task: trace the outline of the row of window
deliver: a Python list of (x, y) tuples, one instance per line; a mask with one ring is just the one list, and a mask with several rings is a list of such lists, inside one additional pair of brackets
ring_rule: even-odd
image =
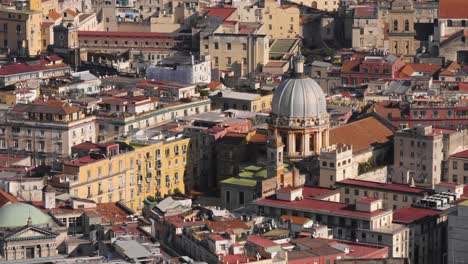
[[(357, 196), (361, 195), (365, 197), (370, 197), (369, 195), (369, 191), (365, 190), (361, 192), (359, 189), (354, 189), (354, 195)], [(383, 198), (384, 200), (388, 200), (388, 193), (384, 192), (382, 197), (380, 197), (379, 192), (374, 192), (376, 191), (372, 192), (373, 196), (373, 198), (380, 199), (378, 198)], [(400, 195), (397, 194), (393, 194), (393, 201), (400, 201)], [(406, 202), (408, 202), (408, 196), (406, 195), (401, 195), (402, 196), (401, 201)], [(345, 194), (350, 194), (350, 188), (345, 188)], [(412, 200), (413, 204), (417, 202), (417, 198), (413, 196)]]
[[(159, 42), (156, 42), (152, 43), (151, 44), (155, 44), (155, 46), (163, 46), (163, 44)], [(146, 46), (150, 46), (150, 44), (150, 42), (145, 41), (144, 44)], [(134, 41), (134, 45), (140, 45), (140, 42), (136, 41)], [(169, 42), (165, 42), (165, 46), (168, 47), (170, 46), (170, 44)], [(97, 45), (99, 43), (98, 40), (94, 40), (94, 44)], [(109, 43), (109, 41), (105, 40), (104, 43), (106, 45), (110, 44)], [(88, 40), (84, 40), (83, 42), (84, 44), (88, 44)], [(114, 41), (115, 46), (116, 45), (119, 45), (119, 43), (118, 41)], [(124, 44), (127, 45), (129, 44), (129, 41), (124, 41)], [(141, 45), (143, 45), (142, 43)]]
[[(456, 170), (458, 169), (458, 161), (452, 161), (452, 168)], [(468, 163), (466, 162), (464, 162), (463, 165), (463, 169), (464, 171), (468, 171)]]
[[(232, 48), (232, 44), (230, 43), (226, 43), (225, 46), (227, 50), (231, 50)], [(218, 50), (219, 48), (219, 44), (220, 43), (216, 42), (214, 44), (214, 49)], [(247, 50), (247, 45), (246, 43), (242, 43), (242, 48), (243, 50)], [(209, 47), (205, 46), (206, 49), (209, 49), (207, 48)]]
[[(330, 162), (328, 163), (325, 161), (323, 161), (322, 164), (323, 167), (327, 167), (328, 164), (329, 166), (329, 167), (333, 168), (335, 167), (335, 163), (334, 162)], [(339, 162), (337, 163), (337, 167), (340, 167), (341, 165), (345, 166), (343, 165), (349, 164), (351, 163), (351, 159), (347, 159), (349, 160), (345, 160), (341, 162)]]
[[(231, 66), (232, 62), (232, 58), (230, 57), (226, 57), (228, 67), (229, 66)], [(214, 57), (214, 64), (215, 66), (219, 66), (219, 59), (218, 57)], [(247, 64), (247, 60), (246, 58), (242, 58), (242, 64), (245, 65)]]

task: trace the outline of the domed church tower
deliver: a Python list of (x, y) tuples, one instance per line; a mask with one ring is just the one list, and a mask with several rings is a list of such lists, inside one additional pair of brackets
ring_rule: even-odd
[(329, 114), (327, 113), (325, 96), (320, 85), (310, 78), (304, 75), (304, 66), (305, 58), (301, 55), (295, 57), (294, 62), (294, 72), (290, 78), (282, 82), (277, 88), (274, 94), (272, 102), (272, 111), (270, 116), (269, 125), (270, 133), (275, 134), (279, 134), (285, 146), (284, 152), (290, 160), (299, 160), (314, 154), (319, 153), (320, 149), (329, 145)]

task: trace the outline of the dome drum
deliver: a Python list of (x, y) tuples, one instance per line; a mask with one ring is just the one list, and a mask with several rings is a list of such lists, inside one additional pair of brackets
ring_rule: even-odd
[(272, 109), (269, 121), (269, 127), (271, 131), (280, 135), (285, 145), (285, 154), (292, 160), (304, 158), (317, 153), (324, 147), (328, 146), (329, 140), (329, 115), (327, 111), (325, 94), (319, 84), (310, 78), (303, 76), (302, 70), (303, 59), (298, 58), (296, 68), (296, 75), (280, 84), (275, 91), (272, 101)]
[(277, 127), (287, 127), (291, 129), (316, 128), (322, 126), (328, 126), (328, 122), (329, 118), (328, 114), (325, 114), (320, 117), (288, 117), (279, 117), (274, 114), (272, 114), (269, 121), (270, 125)]

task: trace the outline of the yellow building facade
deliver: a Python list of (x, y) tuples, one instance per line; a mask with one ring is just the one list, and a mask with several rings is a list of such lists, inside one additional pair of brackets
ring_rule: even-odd
[[(19, 10), (12, 8), (0, 7), (0, 47), (9, 49), (10, 52), (18, 55), (19, 56), (35, 56), (39, 54), (41, 50), (41, 27), (42, 15), (41, 11), (24, 9)], [(31, 7), (38, 5), (35, 1), (31, 1)]]
[(294, 38), (302, 35), (302, 27), (300, 19), (300, 11), (298, 7), (293, 5), (287, 6), (282, 6), (278, 5), (278, 1), (274, 0), (266, 0), (265, 5), (263, 17), (263, 21), (265, 25), (265, 29), (266, 33), (274, 39), (289, 38)]
[(291, 2), (302, 5), (312, 8), (325, 11), (335, 11), (338, 9), (340, 0), (290, 0)]
[(69, 192), (72, 196), (92, 200), (98, 203), (103, 203), (124, 201), (126, 205), (137, 212), (141, 211), (143, 204), (143, 200), (149, 196), (156, 197), (161, 197), (178, 192), (184, 192), (184, 181), (185, 165), (187, 161), (187, 150), (189, 142), (188, 137), (169, 141), (162, 141), (146, 144), (128, 142), (134, 149), (111, 157), (94, 160), (90, 156), (74, 160), (64, 165), (64, 174), (68, 174), (74, 177), (69, 184)]

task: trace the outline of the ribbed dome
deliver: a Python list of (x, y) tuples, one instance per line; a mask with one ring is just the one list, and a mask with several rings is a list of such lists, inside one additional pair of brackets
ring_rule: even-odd
[(28, 219), (30, 215), (32, 221), (32, 225), (46, 225), (52, 222), (52, 218), (35, 207), (31, 205), (17, 202), (6, 205), (0, 208), (0, 228), (4, 228), (21, 227), (27, 225)]
[(325, 96), (319, 84), (318, 84), (313, 80), (309, 78), (294, 78), (290, 79), (287, 79), (278, 86), (274, 94), (272, 102), (272, 113), (280, 117), (300, 117), (304, 118), (311, 117), (317, 117), (321, 116), (327, 112), (326, 107), (326, 101)]

